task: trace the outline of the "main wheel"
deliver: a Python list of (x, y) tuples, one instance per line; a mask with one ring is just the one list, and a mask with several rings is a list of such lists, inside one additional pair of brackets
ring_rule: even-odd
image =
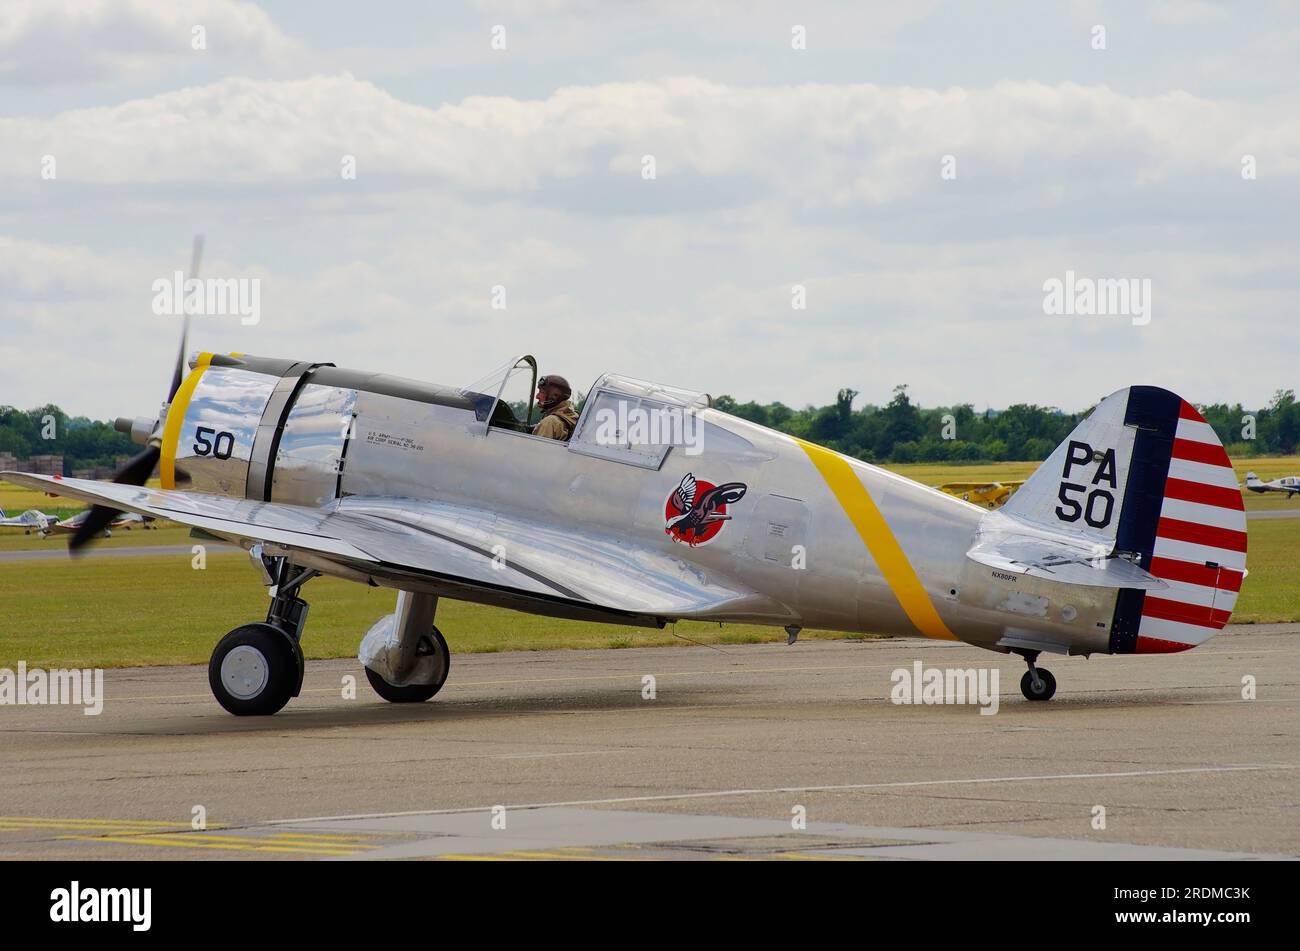
[(230, 713), (240, 716), (272, 715), (282, 709), (295, 692), (299, 672), (297, 658), (287, 636), (272, 625), (265, 623), (253, 623), (235, 629), (222, 638), (211, 655), (208, 674), (210, 687), (218, 702)]
[(416, 654), (422, 658), (430, 658), (434, 668), (434, 681), (426, 684), (392, 685), (368, 667), (364, 668), (369, 683), (381, 698), (392, 703), (417, 703), (430, 699), (441, 689), (448, 676), (450, 664), (450, 652), (445, 640), (437, 628), (433, 627), (429, 636), (421, 637)]
[(1040, 683), (1039, 687), (1035, 688), (1031, 671), (1026, 671), (1021, 680), (1021, 690), (1026, 699), (1033, 701), (1043, 701), (1050, 700), (1054, 695), (1056, 688), (1056, 680), (1049, 670), (1039, 667), (1037, 671)]

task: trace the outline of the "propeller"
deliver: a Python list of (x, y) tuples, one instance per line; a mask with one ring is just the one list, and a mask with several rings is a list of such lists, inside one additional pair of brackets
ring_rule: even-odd
[[(146, 482), (156, 467), (161, 457), (161, 441), (157, 434), (159, 429), (155, 422), (154, 434), (149, 437), (147, 447), (128, 461), (114, 476), (113, 483), (141, 486)], [(121, 513), (117, 509), (97, 504), (92, 507), (89, 514), (70, 540), (70, 551), (75, 554), (106, 528)], [(164, 418), (182, 383), (187, 350), (190, 317), (188, 305), (183, 318), (180, 345), (167, 399), (159, 421)], [(197, 279), (204, 245), (203, 235), (196, 235), (194, 239), (188, 279)], [(130, 432), (130, 420), (119, 420), (114, 426), (120, 431)]]
[[(186, 305), (182, 325), (181, 339), (173, 376), (166, 404), (170, 405), (181, 385), (187, 349), (190, 314), (188, 305)], [(201, 234), (194, 237), (189, 275), (190, 279), (197, 279), (204, 245), (204, 239)]]

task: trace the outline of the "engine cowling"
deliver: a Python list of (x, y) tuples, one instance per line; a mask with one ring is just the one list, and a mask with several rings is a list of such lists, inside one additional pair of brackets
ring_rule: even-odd
[(310, 383), (310, 374), (323, 364), (276, 359), (203, 353), (192, 361), (192, 370), (178, 391), (167, 414), (161, 450), (160, 473), (163, 488), (176, 488), (239, 498), (320, 505), (336, 497), (341, 464), (353, 418), (356, 390)]

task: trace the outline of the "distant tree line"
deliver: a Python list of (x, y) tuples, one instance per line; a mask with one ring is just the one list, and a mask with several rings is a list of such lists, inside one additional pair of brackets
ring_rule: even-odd
[(34, 455), (59, 454), (64, 456), (65, 470), (112, 465), (115, 457), (133, 454), (139, 450), (126, 435), (117, 433), (110, 422), (94, 421), (84, 417), (70, 417), (55, 405), (48, 405), (24, 411), (7, 406), (0, 406), (0, 453), (8, 453), (24, 459)]
[[(907, 385), (898, 385), (886, 406), (869, 404), (853, 409), (856, 390), (841, 388), (832, 404), (794, 409), (781, 403), (740, 402), (726, 394), (714, 399), (717, 409), (868, 461), (884, 463), (937, 462), (954, 463), (1044, 459), (1094, 407), (1072, 413), (1033, 404), (1017, 404), (1002, 410), (976, 411), (972, 404), (924, 409), (910, 399)], [(116, 432), (110, 422), (68, 416), (54, 404), (24, 411), (0, 406), (0, 450), (22, 458), (45, 454), (63, 454), (66, 470), (111, 465), (115, 458), (139, 451), (127, 436)], [(1239, 403), (1198, 406), (1233, 456), (1295, 454), (1300, 443), (1300, 407), (1293, 390), (1278, 390), (1267, 407), (1250, 412)]]
[[(882, 407), (870, 403), (855, 410), (852, 405), (858, 393), (850, 388), (840, 389), (833, 404), (794, 409), (781, 403), (740, 403), (727, 394), (716, 398), (713, 405), (721, 411), (815, 442), (866, 461), (884, 463), (941, 462), (982, 462), (1016, 460), (1042, 461), (1094, 407), (1072, 413), (1033, 404), (1017, 404), (1002, 410), (976, 411), (972, 404), (924, 409), (911, 400), (906, 384), (897, 386), (889, 403)], [(1292, 390), (1278, 390), (1267, 407), (1251, 412), (1240, 405), (1216, 404), (1198, 407), (1232, 455), (1294, 454), (1300, 439), (1300, 407)]]

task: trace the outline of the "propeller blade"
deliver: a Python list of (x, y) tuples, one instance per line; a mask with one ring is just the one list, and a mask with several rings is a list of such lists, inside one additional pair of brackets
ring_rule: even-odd
[[(113, 481), (120, 484), (143, 485), (151, 475), (160, 458), (160, 450), (152, 445), (130, 459), (126, 464), (115, 476)], [(101, 532), (120, 514), (119, 510), (100, 505), (95, 505), (74, 535), (70, 543), (70, 550), (75, 553)]]
[(113, 482), (120, 484), (126, 484), (139, 486), (144, 485), (157, 465), (161, 454), (157, 447), (149, 446), (128, 461), (124, 467), (114, 476)]
[[(129, 460), (113, 479), (115, 483), (140, 486), (145, 484), (159, 462), (161, 453), (157, 444), (151, 445)], [(75, 553), (101, 532), (120, 514), (119, 510), (103, 505), (94, 505), (70, 541), (70, 550)], [(188, 306), (183, 317), (180, 345), (166, 405), (171, 404), (182, 383), (187, 355), (190, 316)], [(188, 279), (197, 279), (204, 247), (204, 236), (196, 233), (193, 242)], [(120, 432), (132, 432), (133, 420), (118, 420), (114, 427)]]
[[(168, 396), (167, 403), (172, 401), (181, 384), (184, 374), (190, 319), (190, 315), (187, 307), (183, 320), (180, 347)], [(198, 279), (199, 270), (204, 246), (204, 236), (200, 234), (194, 236), (191, 261), (188, 279)]]

